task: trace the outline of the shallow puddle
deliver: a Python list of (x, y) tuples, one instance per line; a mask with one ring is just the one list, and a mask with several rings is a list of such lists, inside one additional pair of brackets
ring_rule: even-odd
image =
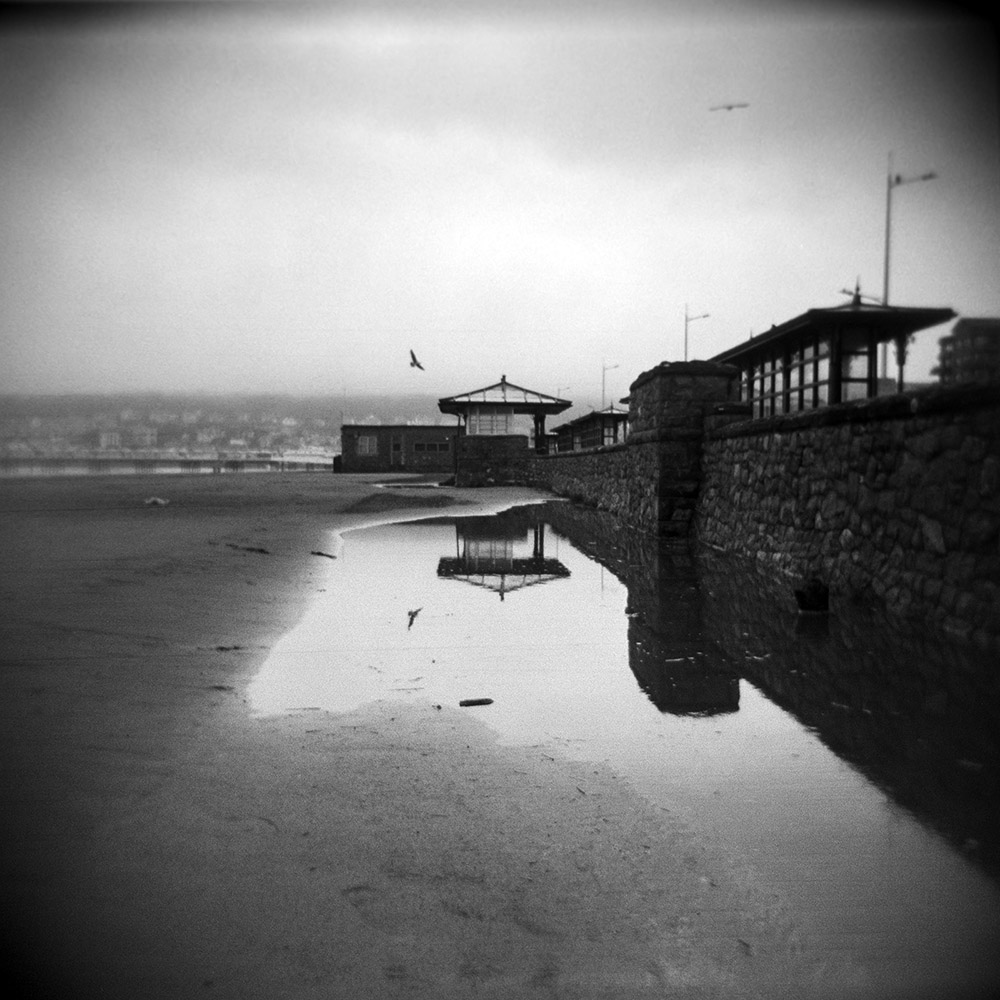
[(673, 554), (622, 529), (615, 519), (563, 503), (520, 507), (499, 516), (424, 520), (348, 533), (315, 602), (298, 627), (280, 640), (251, 688), (252, 709), (259, 715), (305, 710), (348, 711), (373, 700), (416, 700), (442, 706), (489, 699), (490, 703), (468, 708), (510, 744), (551, 746), (576, 759), (606, 762), (646, 795), (740, 853), (791, 902), (818, 947), (864, 965), (876, 996), (961, 996), (960, 988), (999, 982), (1000, 882), (997, 878), (997, 725), (992, 667), (983, 658), (887, 623), (865, 609), (834, 604), (830, 616), (801, 617), (785, 588), (722, 556)]

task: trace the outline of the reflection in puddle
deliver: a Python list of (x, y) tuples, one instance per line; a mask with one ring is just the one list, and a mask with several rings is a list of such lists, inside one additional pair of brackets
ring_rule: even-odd
[(299, 626), (280, 641), (250, 690), (259, 715), (312, 706), (340, 713), (377, 699), (412, 700), (457, 706), (462, 700), (492, 700), (471, 709), (508, 743), (549, 744), (580, 760), (606, 761), (635, 787), (740, 853), (791, 902), (820, 945), (865, 965), (879, 996), (958, 995), (958, 987), (995, 975), (1000, 929), (997, 718), (991, 664), (908, 629), (904, 633), (862, 608), (834, 606), (830, 617), (799, 617), (792, 593), (725, 557), (671, 553), (625, 530), (612, 518), (562, 503), (517, 508), (497, 517), (434, 519), (350, 533), (317, 601)]
[(437, 575), (494, 591), (503, 601), (507, 593), (570, 576), (570, 572), (558, 559), (545, 557), (545, 522), (530, 524), (527, 536), (522, 537), (512, 524), (492, 518), (465, 519), (455, 524), (455, 556), (440, 558)]

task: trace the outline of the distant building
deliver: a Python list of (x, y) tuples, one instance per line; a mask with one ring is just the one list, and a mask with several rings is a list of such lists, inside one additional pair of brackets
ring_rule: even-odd
[[(914, 308), (865, 304), (857, 291), (852, 301), (844, 306), (813, 309), (710, 359), (739, 368), (739, 400), (751, 404), (755, 418), (878, 396), (883, 391), (903, 391), (903, 372), (908, 342), (913, 333), (951, 320), (956, 314), (949, 308)], [(890, 343), (895, 344), (898, 364), (895, 385), (878, 378), (878, 349)]]
[(453, 472), (455, 427), (444, 425), (370, 425), (344, 424), (341, 429), (341, 471), (347, 473), (396, 471), (401, 472)]
[(119, 430), (103, 430), (98, 432), (98, 448), (102, 450), (116, 450), (121, 448), (121, 436)]
[(155, 428), (141, 427), (135, 427), (130, 430), (130, 435), (132, 447), (137, 448), (156, 448), (158, 437), (158, 433)]
[(216, 442), (222, 436), (223, 432), (219, 427), (212, 426), (196, 430), (195, 441), (197, 445), (210, 445)]
[(557, 443), (558, 452), (574, 451), (618, 443), (625, 439), (629, 414), (627, 410), (618, 408), (612, 404), (601, 410), (595, 411), (553, 428)]
[(931, 372), (938, 376), (942, 384), (1000, 381), (1000, 318), (961, 318), (954, 326), (950, 335), (939, 339), (939, 365)]

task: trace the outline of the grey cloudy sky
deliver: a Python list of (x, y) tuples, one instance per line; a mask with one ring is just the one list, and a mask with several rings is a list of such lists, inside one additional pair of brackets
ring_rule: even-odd
[[(642, 369), (683, 356), (684, 312), (711, 315), (690, 323), (690, 357), (709, 356), (812, 307), (840, 304), (857, 278), (864, 294), (882, 295), (887, 156), (905, 177), (935, 170), (939, 178), (894, 191), (891, 302), (951, 307), (963, 315), (1000, 315), (1000, 172), (995, 35), (956, 6), (777, 3), (507, 3), (164, 4), (7, 8), (0, 25), (0, 252), (5, 285), (0, 307), (0, 391), (202, 390), (326, 392), (423, 391), (450, 396), (500, 379), (600, 405), (602, 379), (615, 399)], [(918, 341), (912, 375), (929, 371), (941, 330)], [(749, 102), (745, 110), (709, 111), (724, 102)], [(412, 346), (427, 371), (406, 364)]]

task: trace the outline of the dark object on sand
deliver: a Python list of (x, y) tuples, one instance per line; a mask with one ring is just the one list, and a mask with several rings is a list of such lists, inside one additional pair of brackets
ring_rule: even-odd
[(459, 702), (460, 707), (470, 707), (488, 705), (493, 703), (493, 699), (489, 698), (480, 698), (478, 699), (464, 699)]
[(422, 609), (423, 608), (417, 608), (419, 609), (407, 611), (409, 620), (408, 625), (408, 630), (411, 628), (417, 616)]
[(800, 612), (815, 613), (821, 613), (829, 611), (829, 588), (818, 579), (813, 577), (801, 588), (794, 591)]
[(312, 550), (310, 554), (317, 556), (325, 557), (331, 559), (336, 559), (336, 556), (328, 553), (316, 550)]

